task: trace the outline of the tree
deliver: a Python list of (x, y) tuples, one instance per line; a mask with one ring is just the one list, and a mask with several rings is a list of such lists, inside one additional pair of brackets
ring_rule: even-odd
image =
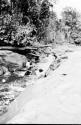
[(63, 12), (62, 13), (62, 18), (65, 24), (66, 25), (70, 26), (72, 28), (76, 26), (74, 25), (76, 25), (78, 20), (79, 14), (77, 11), (72, 8), (68, 7), (69, 8), (64, 8)]
[(54, 41), (56, 37), (56, 33), (58, 29), (57, 25), (58, 27), (58, 21), (57, 16), (55, 12), (51, 11), (50, 13), (48, 26), (47, 27), (46, 29), (47, 39), (48, 42), (54, 42)]
[(48, 0), (43, 0), (43, 2), (41, 4), (39, 16), (39, 24), (37, 30), (37, 34), (38, 40), (44, 39), (43, 40), (46, 38), (46, 30), (48, 26), (49, 22), (49, 12), (50, 14), (49, 4)]
[[(73, 41), (75, 39), (74, 35), (76, 31), (77, 33), (77, 27), (76, 29), (77, 23), (79, 20), (79, 16), (80, 16), (78, 12), (74, 9), (70, 7), (67, 7), (66, 9), (65, 7), (62, 13), (62, 17), (61, 26), (61, 31), (64, 33), (65, 39), (66, 40), (69, 42), (71, 41), (71, 37)], [(77, 35), (76, 34), (76, 36), (77, 36)]]
[(10, 5), (9, 5), (7, 0), (0, 0), (0, 14), (7, 13), (11, 14), (10, 9)]

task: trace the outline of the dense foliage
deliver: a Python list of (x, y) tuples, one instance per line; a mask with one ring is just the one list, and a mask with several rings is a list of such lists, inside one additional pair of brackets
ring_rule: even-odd
[[(47, 41), (46, 40), (47, 35), (48, 37), (47, 31), (48, 27), (51, 27), (48, 25), (52, 25), (50, 23), (50, 2), (49, 4), (48, 0), (43, 0), (42, 2), (38, 0), (37, 1), (35, 0), (10, 0), (10, 3), (8, 3), (8, 1), (1, 0), (1, 5), (0, 3), (1, 8), (0, 13), (0, 17), (2, 21), (0, 22), (1, 24), (1, 31), (0, 36), (3, 35), (4, 37), (6, 34), (7, 39), (6, 37), (6, 41), (8, 43), (13, 43), (13, 44), (18, 42), (18, 45), (20, 40), (18, 40), (16, 36), (17, 36), (16, 32), (18, 31), (18, 27), (19, 29), (21, 24), (22, 27), (26, 25), (26, 30), (29, 23), (30, 27), (31, 28), (33, 24), (34, 26), (34, 27), (31, 32), (32, 35), (29, 37), (33, 36), (37, 36), (36, 37), (38, 41), (43, 40)], [(5, 42), (4, 41), (4, 39), (5, 37), (2, 38), (0, 37), (1, 41)], [(6, 32), (7, 28), (10, 31)], [(4, 29), (4, 32), (2, 32), (2, 29)], [(21, 38), (21, 34), (20, 32), (20, 36)], [(27, 34), (24, 35), (27, 36)], [(22, 28), (21, 29), (22, 31)], [(23, 38), (23, 35), (22, 36)]]
[(65, 8), (62, 14), (62, 22), (61, 23), (62, 27), (61, 28), (65, 35), (65, 39), (68, 39), (68, 41), (76, 44), (81, 44), (81, 34), (80, 36), (81, 32), (81, 23), (80, 16), (79, 12), (78, 12), (75, 10), (69, 7), (67, 8)]
[[(31, 39), (35, 38), (36, 42), (39, 42), (44, 41), (44, 44), (46, 44), (49, 42), (53, 42), (58, 41), (58, 36), (61, 40), (69, 42), (72, 41), (75, 43), (80, 44), (81, 42), (81, 36), (80, 38), (81, 30), (81, 24), (79, 18), (80, 17), (79, 13), (75, 10), (69, 7), (64, 9), (62, 13), (62, 19), (58, 20), (56, 13), (52, 11), (50, 11), (50, 8), (54, 6), (47, 0), (42, 0), (44, 1), (38, 0), (10, 0), (10, 2), (7, 0), (1, 0), (0, 3), (0, 45), (7, 45), (5, 44), (16, 46), (25, 46), (29, 45), (28, 42), (33, 40)], [(64, 36), (64, 40), (60, 38)], [(27, 32), (24, 32), (25, 31)]]

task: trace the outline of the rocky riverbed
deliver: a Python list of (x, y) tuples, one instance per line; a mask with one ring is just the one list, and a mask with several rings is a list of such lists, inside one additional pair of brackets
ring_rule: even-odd
[[(5, 112), (7, 112), (8, 107), (11, 102), (15, 100), (15, 98), (19, 96), (21, 92), (25, 90), (25, 89), (28, 85), (33, 84), (33, 81), (39, 79), (41, 79), (43, 77), (47, 77), (50, 71), (54, 70), (58, 67), (60, 62), (59, 58), (56, 57), (58, 56), (55, 56), (53, 52), (47, 52), (50, 54), (44, 55), (44, 54), (40, 56), (39, 62), (37, 64), (32, 58), (32, 60), (28, 60), (26, 56), (22, 55), (19, 54), (11, 51), (3, 50), (5, 51), (1, 50), (0, 51), (0, 113), (1, 117)], [(32, 61), (32, 63), (30, 62)]]
[(80, 70), (81, 64), (81, 47), (71, 46), (72, 45), (67, 46), (63, 45), (65, 46), (58, 46), (57, 50), (58, 54), (59, 57), (60, 55), (61, 61), (61, 65), (53, 72), (51, 72), (47, 78), (43, 78), (39, 80), (35, 81), (33, 86), (29, 86), (10, 106), (7, 113), (0, 118), (0, 123), (15, 124), (22, 124), (22, 123), (26, 124), (28, 123), (37, 124), (41, 123), (41, 124), (45, 123), (64, 124), (81, 124), (81, 81), (81, 68)]
[[(0, 115), (2, 115), (5, 111), (6, 113), (7, 107), (15, 98), (16, 97), (18, 96), (20, 92), (24, 89), (25, 85), (26, 84), (19, 83), (20, 80), (22, 76), (19, 74), (21, 72), (18, 72), (19, 70), (24, 68), (23, 65), (27, 63), (27, 61), (26, 57), (10, 51), (6, 51), (7, 50), (3, 51), (0, 51)], [(24, 76), (24, 75), (26, 71), (27, 70), (24, 70), (24, 74), (22, 72), (23, 76)], [(17, 71), (18, 73), (16, 73)]]

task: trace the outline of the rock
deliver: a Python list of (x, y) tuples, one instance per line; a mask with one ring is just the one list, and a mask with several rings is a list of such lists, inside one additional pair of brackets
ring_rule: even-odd
[(0, 67), (0, 75), (1, 77), (4, 73), (3, 69), (4, 68)]
[(4, 75), (5, 76), (9, 76), (10, 74), (10, 73), (6, 67), (4, 66), (0, 66), (0, 76)]
[(8, 68), (4, 66), (2, 66), (4, 74), (4, 76), (10, 76), (11, 74), (8, 70)]
[(31, 64), (30, 66), (30, 62), (26, 62), (26, 67), (29, 68), (30, 68)]
[(2, 82), (5, 83), (7, 81), (4, 79), (2, 79)]
[(42, 77), (43, 75), (43, 77), (48, 74), (50, 66), (54, 61), (54, 59), (55, 59), (53, 55), (50, 54), (48, 57), (46, 57), (43, 59), (41, 61), (38, 65), (38, 67), (36, 71), (36, 74), (38, 78)]
[(27, 71), (17, 71), (13, 73), (19, 77), (24, 77), (26, 72)]
[[(24, 90), (25, 88), (17, 86), (15, 86), (11, 85), (10, 87), (13, 91), (17, 91), (20, 92)], [(14, 99), (14, 95), (12, 95), (13, 97)]]
[[(0, 59), (0, 63), (3, 63), (4, 65), (8, 66), (9, 70), (12, 71), (22, 68), (24, 63), (28, 62), (27, 61), (26, 57), (22, 55), (15, 53), (14, 52), (5, 50), (6, 51), (1, 50), (0, 53), (0, 55), (3, 60), (3, 61)], [(1, 62), (1, 61), (2, 61), (2, 62)]]

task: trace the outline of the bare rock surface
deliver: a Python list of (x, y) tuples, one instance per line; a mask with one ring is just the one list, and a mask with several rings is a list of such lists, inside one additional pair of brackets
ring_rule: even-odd
[(66, 55), (68, 58), (63, 61), (59, 67), (46, 78), (38, 79), (40, 80), (35, 81), (35, 84), (30, 86), (10, 105), (8, 112), (4, 115), (5, 116), (0, 118), (0, 122), (9, 124), (10, 123), (25, 123), (23, 124), (30, 123), (47, 123), (64, 124), (68, 123), (75, 124), (81, 124), (81, 82), (81, 47), (69, 47), (65, 50), (67, 50)]
[[(22, 68), (24, 62), (25, 64), (27, 60), (26, 57), (19, 54), (15, 53), (11, 51), (5, 51), (7, 50), (3, 51), (1, 49), (0, 54), (0, 59), (1, 59), (0, 62), (0, 63), (4, 63), (4, 65), (8, 65), (10, 68), (11, 64), (10, 66), (11, 63), (13, 67), (12, 68), (18, 67), (16, 68)], [(3, 58), (1, 58), (1, 57), (2, 57)]]

